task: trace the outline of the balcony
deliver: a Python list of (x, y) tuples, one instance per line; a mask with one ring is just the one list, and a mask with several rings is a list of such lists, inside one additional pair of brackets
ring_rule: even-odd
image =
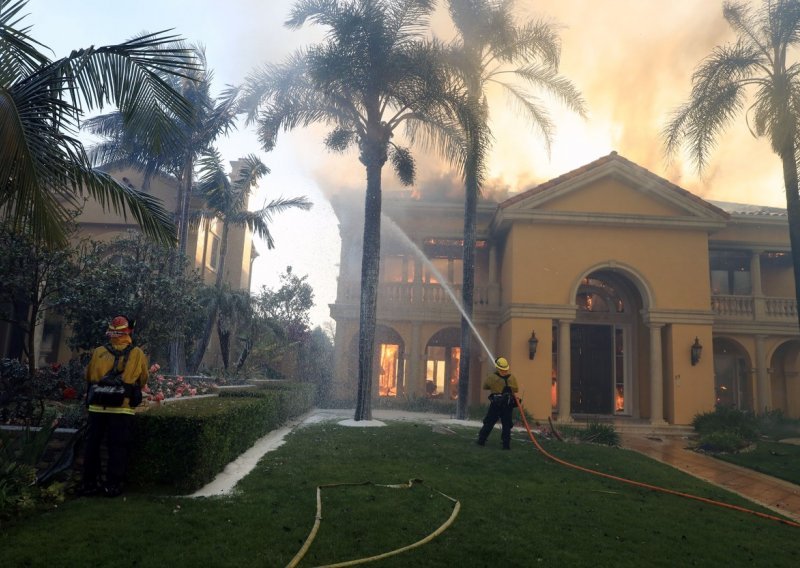
[[(452, 308), (457, 311), (456, 302), (460, 305), (462, 289), (460, 285), (449, 286), (456, 299), (451, 298), (447, 290), (439, 284), (405, 283), (380, 283), (378, 287), (378, 302), (385, 307), (395, 306), (400, 307)], [(358, 303), (360, 296), (360, 283), (356, 282), (342, 283), (338, 303)], [(474, 286), (473, 303), (474, 308), (488, 307), (490, 302), (488, 286)]]
[(720, 319), (770, 322), (792, 324), (797, 322), (797, 303), (795, 298), (761, 297), (735, 295), (713, 295), (711, 299), (711, 309)]

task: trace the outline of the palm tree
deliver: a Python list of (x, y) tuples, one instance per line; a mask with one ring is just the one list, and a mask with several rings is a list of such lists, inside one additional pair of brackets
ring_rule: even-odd
[(800, 145), (798, 122), (800, 115), (800, 62), (790, 60), (790, 53), (800, 45), (800, 2), (796, 0), (765, 0), (757, 10), (742, 2), (724, 2), (722, 15), (737, 35), (736, 43), (716, 47), (693, 73), (691, 94), (688, 102), (676, 109), (663, 133), (667, 155), (672, 157), (685, 141), (698, 172), (707, 165), (711, 152), (725, 127), (729, 125), (736, 113), (743, 110), (750, 94), (753, 102), (746, 111), (748, 126), (755, 137), (768, 137), (772, 148), (782, 161), (793, 263), (796, 298), (800, 306), (800, 196), (798, 192), (798, 156)]
[(228, 134), (235, 126), (237, 108), (238, 88), (228, 87), (217, 100), (211, 94), (213, 72), (208, 69), (204, 48), (192, 45), (189, 49), (194, 66), (192, 72), (182, 77), (165, 77), (165, 81), (189, 102), (192, 111), (187, 121), (175, 121), (174, 127), (180, 129), (182, 136), (168, 144), (153, 139), (148, 131), (129, 127), (118, 112), (93, 117), (85, 121), (84, 129), (105, 139), (91, 148), (90, 156), (94, 163), (101, 165), (131, 166), (144, 172), (143, 189), (147, 190), (152, 176), (161, 173), (172, 177), (178, 181), (177, 209), (174, 215), (178, 225), (178, 241), (180, 254), (186, 254), (189, 222), (189, 206), (195, 174), (196, 161), (202, 154), (213, 148), (217, 139)]
[(154, 141), (164, 143), (180, 134), (174, 130), (174, 120), (188, 120), (191, 111), (187, 101), (165, 81), (164, 77), (184, 76), (195, 67), (187, 51), (179, 45), (179, 37), (161, 32), (143, 35), (121, 44), (76, 50), (66, 57), (51, 61), (39, 48), (48, 48), (28, 35), (29, 29), (20, 25), (27, 0), (0, 0), (0, 204), (0, 216), (16, 230), (30, 231), (34, 238), (50, 244), (66, 244), (67, 238), (63, 230), (71, 210), (85, 193), (97, 200), (103, 207), (124, 215), (131, 214), (145, 233), (162, 242), (174, 242), (175, 232), (171, 219), (158, 200), (117, 182), (105, 173), (93, 169), (82, 144), (75, 136), (84, 112), (115, 105), (119, 108), (123, 122), (130, 127), (149, 132)]
[(273, 249), (275, 244), (269, 228), (273, 216), (292, 208), (310, 210), (311, 204), (305, 196), (293, 198), (280, 198), (272, 201), (257, 211), (248, 211), (249, 192), (269, 170), (254, 154), (243, 159), (233, 181), (229, 177), (224, 170), (221, 155), (216, 151), (211, 151), (199, 159), (200, 177), (197, 192), (206, 202), (205, 208), (198, 212), (197, 220), (208, 224), (213, 219), (221, 220), (222, 226), (215, 289), (216, 293), (212, 300), (203, 335), (189, 365), (190, 372), (196, 372), (206, 351), (217, 316), (223, 289), (225, 266), (229, 233), (231, 226), (247, 227), (261, 238), (265, 239), (268, 249)]
[[(165, 77), (171, 87), (180, 93), (191, 105), (190, 120), (174, 122), (183, 136), (169, 144), (153, 139), (148, 131), (129, 127), (125, 123), (120, 113), (110, 113), (88, 119), (83, 125), (86, 130), (105, 139), (91, 149), (90, 156), (94, 163), (104, 165), (130, 166), (140, 170), (144, 175), (143, 190), (147, 192), (152, 175), (161, 174), (175, 178), (178, 186), (177, 208), (174, 216), (178, 226), (178, 248), (181, 255), (186, 255), (190, 218), (189, 208), (195, 176), (196, 162), (201, 154), (210, 150), (218, 138), (227, 134), (235, 127), (237, 108), (238, 88), (228, 87), (217, 100), (210, 95), (213, 73), (208, 67), (204, 49), (198, 45), (188, 48), (195, 66), (186, 77)], [(183, 340), (177, 333), (170, 346), (170, 365), (172, 373), (179, 374), (184, 373), (185, 361)]]
[(484, 175), (486, 158), (491, 145), (491, 134), (488, 128), (489, 103), (487, 91), (490, 85), (500, 85), (512, 102), (542, 136), (549, 151), (554, 131), (554, 124), (536, 91), (544, 91), (556, 97), (568, 108), (584, 116), (584, 101), (572, 83), (558, 75), (560, 40), (553, 26), (543, 21), (517, 25), (513, 12), (513, 0), (449, 0), (449, 12), (459, 34), (451, 46), (454, 67), (462, 76), (472, 107), (481, 109), (480, 128), (474, 128), (468, 142), (464, 174), (465, 188), (462, 301), (466, 317), (462, 317), (457, 419), (466, 419), (469, 395), (469, 366), (471, 346), (471, 327), (467, 319), (472, 317), (474, 285), (474, 264), (476, 240), (476, 213), (477, 201)]
[(430, 0), (303, 0), (295, 4), (287, 24), (295, 30), (310, 21), (328, 29), (324, 40), (306, 50), (297, 52), (281, 65), (269, 65), (250, 76), (243, 99), (251, 121), (258, 121), (261, 140), (268, 151), (275, 145), (278, 131), (322, 122), (333, 128), (324, 142), (329, 149), (343, 151), (354, 145), (359, 148), (359, 159), (367, 171), (361, 279), (358, 389), (355, 420), (371, 420), (372, 372), (379, 268), (382, 170), (387, 161), (391, 163), (403, 184), (412, 184), (415, 176), (414, 162), (409, 148), (393, 142), (393, 137), (403, 126), (412, 144), (418, 137), (436, 147), (439, 152), (458, 161), (459, 149), (452, 142), (457, 132), (456, 116), (463, 104), (458, 91), (448, 85), (446, 73), (436, 55), (436, 45), (422, 40), (434, 2)]

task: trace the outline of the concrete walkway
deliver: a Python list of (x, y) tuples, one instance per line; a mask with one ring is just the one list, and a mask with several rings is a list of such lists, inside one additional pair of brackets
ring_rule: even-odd
[(687, 449), (688, 441), (684, 437), (668, 436), (651, 436), (627, 433), (621, 433), (621, 446), (633, 450), (708, 482), (738, 494), (747, 499), (760, 504), (795, 521), (800, 522), (800, 486), (775, 478)]

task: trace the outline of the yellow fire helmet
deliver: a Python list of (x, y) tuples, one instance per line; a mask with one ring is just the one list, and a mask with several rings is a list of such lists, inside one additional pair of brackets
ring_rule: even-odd
[(498, 370), (503, 371), (508, 371), (510, 367), (510, 366), (506, 358), (502, 357), (499, 357), (495, 359), (495, 365)]

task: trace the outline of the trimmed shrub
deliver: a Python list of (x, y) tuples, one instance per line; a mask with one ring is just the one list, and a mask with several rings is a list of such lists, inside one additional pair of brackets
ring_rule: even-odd
[(701, 436), (698, 448), (704, 451), (715, 453), (733, 453), (739, 451), (750, 444), (740, 436), (733, 432), (727, 431), (715, 431)]
[(757, 419), (758, 427), (760, 434), (774, 440), (796, 437), (800, 436), (800, 420), (790, 418), (785, 416), (781, 410), (776, 409), (760, 415)]
[(695, 416), (692, 422), (694, 429), (701, 437), (716, 432), (729, 432), (748, 442), (756, 439), (759, 435), (757, 419), (753, 413), (726, 406), (717, 406), (713, 412), (702, 413)]
[(278, 427), (286, 420), (310, 409), (313, 398), (312, 389), (306, 387), (270, 390), (258, 389), (227, 391), (214, 398), (192, 400), (151, 408), (137, 416), (129, 479), (131, 485), (142, 487), (163, 487), (189, 494), (212, 480), (229, 463), (249, 448), (260, 438)]
[(702, 413), (695, 416), (692, 423), (694, 429), (699, 435), (699, 449), (710, 452), (734, 452), (747, 446), (758, 438), (759, 434), (758, 421), (753, 413), (726, 406), (717, 406), (713, 412)]

